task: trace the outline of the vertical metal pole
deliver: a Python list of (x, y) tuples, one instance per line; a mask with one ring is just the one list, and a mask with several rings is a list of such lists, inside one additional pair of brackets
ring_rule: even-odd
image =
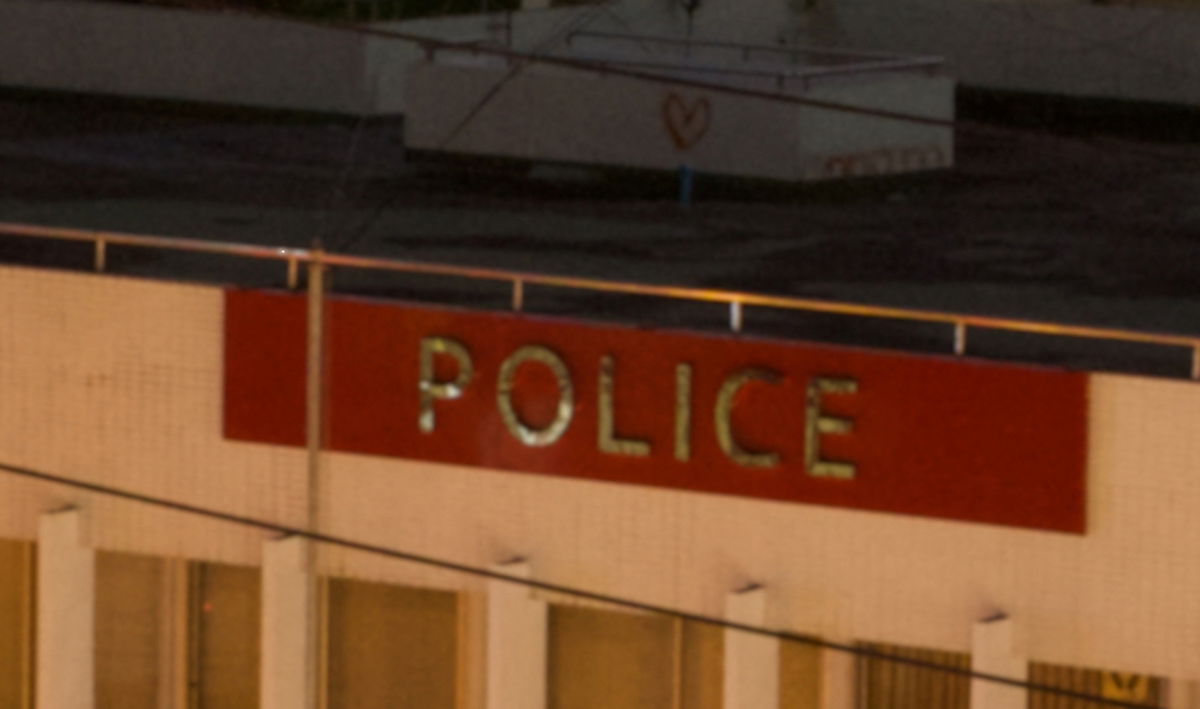
[(1192, 356), (1191, 379), (1200, 379), (1200, 342), (1193, 344), (1192, 351)]
[(103, 272), (106, 268), (106, 242), (102, 239), (97, 239), (95, 242), (95, 251), (94, 258), (95, 270), (98, 272)]
[(961, 356), (965, 353), (966, 343), (966, 323), (962, 321), (956, 321), (954, 324), (954, 353)]
[[(309, 531), (320, 532), (321, 462), (324, 427), (323, 396), (324, 373), (323, 368), (325, 269), (322, 249), (313, 249), (308, 266), (306, 364), (307, 516), (305, 525)], [(321, 649), (324, 639), (322, 631), (321, 585), (319, 581), (318, 544), (307, 541), (308, 583), (311, 584), (306, 615), (307, 675), (303, 680), (307, 685), (305, 709), (320, 709), (322, 704)]]
[(160, 642), (158, 664), (159, 678), (156, 704), (164, 709), (189, 709), (190, 649), (189, 640), (189, 605), (188, 562), (181, 559), (164, 559), (159, 586), (159, 614)]
[(519, 278), (512, 281), (512, 310), (519, 313), (523, 308), (523, 281)]
[(730, 301), (729, 305), (730, 309), (730, 328), (732, 332), (741, 332), (743, 323), (742, 305), (740, 301)]
[(297, 288), (298, 283), (298, 262), (296, 258), (292, 257), (287, 262), (287, 287), (289, 290)]
[(675, 617), (672, 623), (673, 640), (672, 687), (672, 694), (671, 709), (681, 709), (683, 702), (684, 650), (685, 652), (684, 639), (683, 618)]
[(21, 641), (20, 654), (20, 709), (33, 709), (34, 703), (35, 670), (34, 663), (35, 644), (36, 588), (35, 550), (33, 543), (24, 543), (22, 547), (22, 560), (20, 636)]
[(316, 601), (318, 608), (318, 621), (316, 630), (319, 643), (316, 650), (317, 662), (317, 676), (316, 680), (317, 696), (316, 703), (319, 709), (328, 709), (329, 699), (329, 647), (330, 627), (329, 623), (330, 613), (330, 581), (329, 577), (314, 575), (316, 586)]
[(186, 613), (187, 672), (186, 677), (187, 699), (184, 706), (188, 709), (201, 709), (200, 690), (204, 681), (201, 653), (204, 643), (206, 628), (203, 621), (205, 597), (207, 589), (207, 566), (201, 562), (190, 562), (187, 567), (186, 592)]
[(687, 16), (685, 52), (685, 57), (690, 57), (691, 48), (694, 26), (694, 13), (699, 5), (699, 0), (685, 0), (684, 5)]
[(692, 199), (694, 183), (694, 172), (691, 166), (685, 164), (680, 166), (678, 170), (679, 180), (679, 202), (681, 207), (690, 207), (692, 203)]

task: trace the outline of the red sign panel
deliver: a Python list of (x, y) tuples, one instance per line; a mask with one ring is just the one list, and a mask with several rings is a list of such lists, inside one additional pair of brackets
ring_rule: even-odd
[[(1082, 533), (1085, 526), (1086, 374), (937, 357), (883, 353), (858, 349), (590, 325), (562, 320), (334, 299), (326, 304), (326, 447), (334, 450), (454, 463), (498, 469)], [(226, 297), (225, 435), (229, 438), (300, 446), (305, 440), (305, 300), (297, 295), (232, 290)]]

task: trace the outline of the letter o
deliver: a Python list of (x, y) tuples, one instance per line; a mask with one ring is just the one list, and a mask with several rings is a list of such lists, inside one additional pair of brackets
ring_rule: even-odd
[[(574, 398), (572, 381), (566, 364), (561, 357), (547, 347), (536, 345), (527, 345), (516, 350), (506, 358), (499, 369), (497, 387), (497, 404), (502, 419), (509, 432), (526, 446), (543, 447), (555, 443), (569, 427), (574, 411)], [(512, 405), (512, 387), (517, 370), (524, 362), (537, 362), (546, 366), (554, 376), (559, 394), (559, 399), (553, 421), (543, 429), (534, 429), (522, 422)]]

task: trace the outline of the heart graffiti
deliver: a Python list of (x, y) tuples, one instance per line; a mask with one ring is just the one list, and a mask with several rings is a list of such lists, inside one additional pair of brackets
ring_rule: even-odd
[(689, 149), (701, 140), (709, 130), (711, 115), (711, 107), (707, 98), (698, 98), (689, 105), (674, 92), (667, 94), (662, 106), (662, 114), (665, 126), (675, 145), (680, 151)]

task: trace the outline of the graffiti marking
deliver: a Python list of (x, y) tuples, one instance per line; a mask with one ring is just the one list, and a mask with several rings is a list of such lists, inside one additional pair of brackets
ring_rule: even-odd
[(710, 127), (711, 105), (707, 98), (701, 97), (688, 104), (673, 92), (667, 94), (662, 106), (662, 115), (666, 129), (678, 150), (688, 150), (704, 137)]

